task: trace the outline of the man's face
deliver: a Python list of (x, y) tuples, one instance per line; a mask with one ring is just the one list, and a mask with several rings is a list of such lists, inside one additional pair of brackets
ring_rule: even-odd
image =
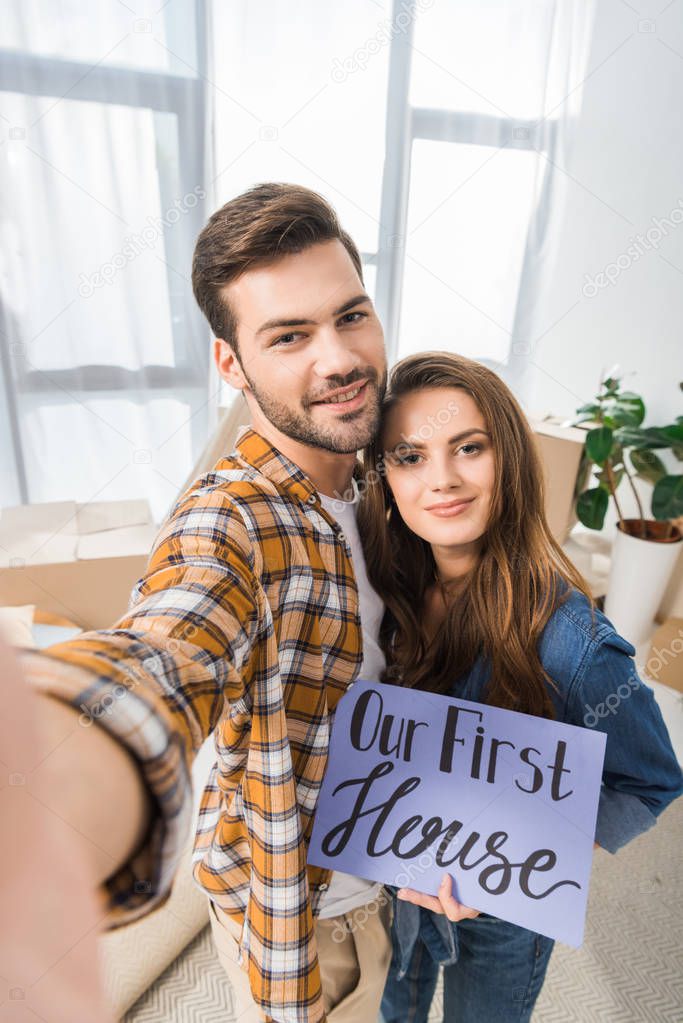
[[(233, 386), (244, 389), (257, 427), (258, 411), (283, 434), (302, 443), (336, 453), (352, 453), (367, 445), (378, 429), (380, 403), (386, 387), (387, 370), (382, 327), (344, 244), (336, 240), (314, 245), (301, 253), (286, 255), (272, 264), (256, 267), (225, 287), (224, 294), (237, 320), (239, 360), (225, 340), (215, 341), (215, 357), (219, 373)], [(359, 393), (348, 401), (332, 402), (326, 399), (343, 389), (352, 394), (359, 387)]]

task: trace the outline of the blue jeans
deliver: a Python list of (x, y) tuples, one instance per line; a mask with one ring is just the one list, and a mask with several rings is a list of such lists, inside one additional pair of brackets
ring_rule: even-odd
[[(481, 912), (477, 918), (464, 920), (451, 926), (457, 928), (458, 960), (444, 966), (444, 1023), (528, 1023), (542, 986), (554, 944), (552, 939)], [(393, 933), (394, 951), (381, 1007), (384, 1023), (426, 1023), (437, 981), (439, 966), (421, 940), (416, 941), (407, 973), (399, 980), (400, 948)]]

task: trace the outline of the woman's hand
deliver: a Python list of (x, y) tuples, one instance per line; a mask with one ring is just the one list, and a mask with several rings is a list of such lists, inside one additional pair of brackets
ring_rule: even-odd
[(449, 920), (456, 922), (463, 919), (474, 918), (478, 916), (480, 912), (458, 902), (452, 895), (452, 878), (446, 873), (441, 883), (436, 897), (421, 893), (411, 889), (400, 889), (397, 894), (399, 898), (438, 913), (446, 915)]

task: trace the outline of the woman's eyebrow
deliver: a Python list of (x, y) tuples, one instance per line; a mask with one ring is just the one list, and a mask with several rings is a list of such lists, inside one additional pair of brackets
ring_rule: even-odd
[[(482, 434), (490, 438), (488, 431), (478, 428), (471, 428), (449, 438), (447, 442), (449, 444), (454, 443), (474, 434)], [(407, 445), (413, 448), (425, 448), (425, 444), (419, 441), (405, 440), (400, 441), (392, 448), (386, 450), (390, 453), (402, 447)]]

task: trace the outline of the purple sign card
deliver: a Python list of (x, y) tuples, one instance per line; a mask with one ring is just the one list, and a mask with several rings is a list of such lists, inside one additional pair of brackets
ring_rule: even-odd
[(337, 704), (331, 738), (328, 763), (318, 803), (308, 855), (311, 864), (435, 895), (444, 873), (452, 874), (454, 894), (461, 903), (579, 948), (582, 943), (606, 738), (602, 732), (476, 703), (359, 679)]

